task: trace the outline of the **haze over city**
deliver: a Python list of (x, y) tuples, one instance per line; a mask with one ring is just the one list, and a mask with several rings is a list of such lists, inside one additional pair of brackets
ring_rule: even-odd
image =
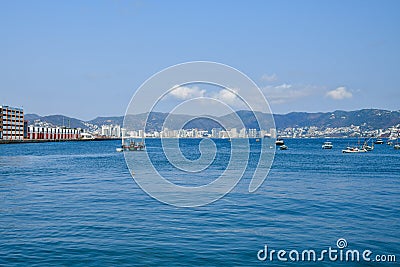
[[(70, 1), (66, 2), (42, 1), (21, 2), (9, 1), (0, 3), (0, 31), (2, 38), (0, 45), (0, 79), (1, 88), (0, 103), (24, 108), (26, 113), (37, 113), (41, 115), (61, 114), (86, 120), (100, 116), (123, 115), (134, 92), (149, 77), (164, 68), (183, 62), (198, 60), (214, 61), (227, 64), (247, 74), (262, 89), (274, 113), (287, 113), (293, 111), (331, 111), (339, 109), (348, 110), (367, 108), (399, 109), (398, 100), (400, 96), (398, 85), (400, 53), (399, 14), (400, 5), (399, 1), (338, 1), (334, 2), (308, 1), (260, 1), (233, 3), (226, 1), (187, 2), (139, 1)], [(181, 100), (186, 97), (203, 95), (201, 87), (175, 93), (175, 97)]]

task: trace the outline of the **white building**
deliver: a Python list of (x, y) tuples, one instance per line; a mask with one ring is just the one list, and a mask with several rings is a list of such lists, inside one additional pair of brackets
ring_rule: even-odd
[(101, 128), (101, 135), (107, 137), (111, 137), (120, 138), (121, 136), (121, 129), (120, 125), (102, 125)]

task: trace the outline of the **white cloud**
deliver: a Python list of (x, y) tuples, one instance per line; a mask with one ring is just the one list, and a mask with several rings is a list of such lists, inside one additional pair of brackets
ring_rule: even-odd
[(300, 98), (308, 96), (318, 89), (314, 86), (307, 86), (295, 85), (284, 83), (276, 86), (265, 86), (262, 90), (267, 100), (272, 104), (283, 104)]
[(193, 87), (182, 86), (178, 86), (168, 93), (172, 96), (179, 99), (184, 100), (190, 99), (198, 97), (202, 97), (205, 95), (206, 91), (206, 90), (200, 88), (195, 86)]
[(245, 109), (246, 107), (245, 101), (244, 103), (239, 96), (239, 90), (237, 89), (231, 89), (232, 91), (225, 89), (223, 89), (210, 95), (210, 97), (220, 101), (224, 103), (232, 108), (239, 109)]
[(277, 86), (275, 86), (275, 89), (279, 90), (284, 89), (288, 89), (292, 88), (292, 85), (291, 84), (287, 84), (285, 83)]
[(335, 100), (339, 100), (347, 98), (351, 98), (353, 96), (351, 92), (346, 89), (346, 87), (342, 86), (328, 92), (327, 91), (326, 96), (331, 98)]
[(221, 90), (217, 93), (213, 95), (213, 98), (220, 100), (222, 102), (229, 104), (235, 104), (236, 100), (237, 102), (237, 98), (236, 94), (228, 90), (224, 89), (222, 90)]
[(263, 74), (261, 78), (261, 80), (269, 82), (273, 82), (278, 80), (278, 77), (275, 73), (270, 75), (266, 74)]

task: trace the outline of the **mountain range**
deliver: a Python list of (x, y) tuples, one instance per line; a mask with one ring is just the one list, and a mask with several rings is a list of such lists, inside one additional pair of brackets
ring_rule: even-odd
[[(302, 127), (315, 126), (321, 128), (345, 127), (355, 125), (365, 127), (365, 129), (383, 129), (400, 124), (400, 111), (392, 111), (377, 109), (364, 109), (353, 111), (340, 111), (311, 113), (303, 112), (293, 112), (286, 114), (274, 114), (276, 128), (281, 129), (297, 127)], [(252, 111), (236, 111), (238, 112), (218, 117), (212, 116), (197, 118), (194, 116), (189, 115), (171, 114), (158, 112), (144, 113), (136, 115), (128, 115), (126, 119), (129, 125), (133, 125), (135, 129), (142, 129), (148, 116), (146, 131), (161, 130), (163, 123), (168, 116), (169, 123), (168, 128), (172, 129), (189, 128), (196, 128), (206, 130), (210, 130), (213, 128), (222, 128), (219, 124), (215, 122), (217, 120), (227, 128), (242, 128), (242, 124), (234, 117), (239, 116), (245, 127), (259, 129), (259, 126)], [(104, 117), (98, 117), (92, 120), (85, 121), (61, 115), (40, 116), (36, 114), (26, 114), (25, 118), (31, 124), (35, 121), (39, 120), (55, 126), (63, 126), (86, 129), (107, 124), (114, 124), (123, 125), (124, 116)], [(261, 113), (256, 113), (261, 120), (263, 125), (268, 123), (269, 114)], [(272, 127), (271, 122), (267, 126)]]

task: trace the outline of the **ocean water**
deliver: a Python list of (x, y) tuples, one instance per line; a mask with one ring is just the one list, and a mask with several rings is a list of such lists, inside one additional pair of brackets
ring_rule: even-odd
[[(282, 262), (276, 259), (263, 261), (258, 260), (257, 253), (267, 245), (270, 250), (299, 250), (312, 249), (320, 251), (329, 247), (337, 248), (336, 243), (339, 238), (347, 239), (347, 249), (370, 250), (376, 255), (395, 255), (398, 264), (400, 260), (400, 152), (386, 145), (376, 145), (373, 152), (343, 155), (340, 151), (355, 140), (333, 139), (333, 150), (321, 150), (323, 139), (292, 139), (285, 141), (289, 148), (286, 152), (277, 150), (272, 168), (267, 179), (255, 193), (248, 193), (247, 189), (257, 158), (256, 151), (250, 155), (250, 163), (245, 175), (234, 190), (216, 202), (198, 208), (179, 208), (158, 202), (142, 191), (132, 178), (125, 162), (123, 153), (114, 152), (119, 141), (101, 141), (4, 145), (0, 145), (0, 266), (279, 266), (284, 265), (299, 266), (329, 266), (333, 265), (370, 266), (381, 266), (376, 262), (363, 262), (359, 263), (328, 260), (313, 262)], [(153, 152), (155, 163), (174, 182), (186, 185), (202, 185), (202, 175), (183, 178), (175, 173), (162, 154), (157, 140), (146, 140), (148, 150)], [(203, 176), (206, 182), (226, 167), (229, 156), (226, 152), (231, 144), (225, 140), (216, 140), (216, 147), (220, 149), (207, 176)], [(198, 140), (186, 139), (179, 144), (185, 157), (195, 159), (199, 156)], [(387, 263), (382, 265), (392, 266), (397, 263)], [(136, 174), (141, 174), (139, 165)]]

